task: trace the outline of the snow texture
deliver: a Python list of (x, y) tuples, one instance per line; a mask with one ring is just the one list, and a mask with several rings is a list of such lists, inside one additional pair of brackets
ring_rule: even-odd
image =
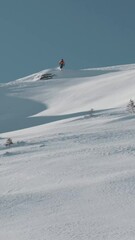
[[(94, 69), (85, 69), (76, 71), (53, 69), (48, 69), (24, 78), (5, 84), (0, 84), (0, 208), (0, 240), (6, 240), (100, 240), (135, 240), (135, 130), (135, 114), (128, 112), (126, 107), (130, 99), (135, 100), (135, 64), (131, 65), (117, 66)], [(54, 74), (54, 79), (40, 80), (41, 75), (47, 73)], [(4, 146), (9, 137), (14, 143), (10, 146)]]

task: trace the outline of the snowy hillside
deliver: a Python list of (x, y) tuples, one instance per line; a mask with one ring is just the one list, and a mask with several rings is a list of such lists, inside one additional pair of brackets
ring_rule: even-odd
[[(0, 208), (0, 239), (5, 240), (70, 240), (74, 239), (89, 240), (127, 240), (135, 239), (135, 206), (134, 202), (135, 182), (135, 114), (127, 112), (126, 107), (130, 99), (135, 100), (135, 64), (130, 65), (117, 66), (93, 69), (85, 69), (76, 71), (53, 69), (49, 69), (15, 81), (0, 85)], [(45, 73), (54, 74), (53, 79), (40, 80), (40, 76)], [(4, 146), (8, 137), (12, 138), (13, 144), (9, 147)]]

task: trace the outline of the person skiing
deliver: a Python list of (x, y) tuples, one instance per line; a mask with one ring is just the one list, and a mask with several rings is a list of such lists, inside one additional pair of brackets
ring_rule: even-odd
[(62, 69), (65, 65), (65, 63), (63, 59), (62, 58), (59, 62), (60, 69)]

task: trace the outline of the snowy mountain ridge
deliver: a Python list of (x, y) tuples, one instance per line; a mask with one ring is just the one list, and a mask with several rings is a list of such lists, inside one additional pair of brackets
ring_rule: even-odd
[[(21, 79), (2, 85), (0, 90), (2, 93), (1, 98), (1, 110), (2, 108), (0, 123), (0, 131), (6, 131), (6, 127), (8, 126), (7, 131), (11, 129), (15, 130), (14, 126), (18, 125), (18, 129), (22, 128), (20, 122), (20, 116), (23, 120), (21, 122), (29, 122), (28, 127), (33, 126), (35, 120), (38, 124), (37, 117), (53, 116), (69, 114), (73, 114), (85, 111), (86, 112), (93, 108), (97, 110), (121, 107), (121, 106), (125, 107), (130, 98), (134, 98), (134, 87), (135, 65), (122, 66), (110, 67), (110, 73), (108, 73), (108, 67), (104, 68), (101, 76), (102, 69), (94, 70), (94, 76), (90, 76), (93, 74), (93, 70), (85, 70), (73, 71), (65, 70), (61, 71), (57, 68), (53, 69), (48, 69)], [(40, 80), (40, 76), (45, 73), (50, 73), (55, 74), (54, 78), (50, 80)], [(3, 101), (7, 106), (3, 110), (2, 106)], [(8, 127), (12, 125), (12, 121), (14, 125), (13, 128)], [(23, 127), (27, 127), (27, 125)]]

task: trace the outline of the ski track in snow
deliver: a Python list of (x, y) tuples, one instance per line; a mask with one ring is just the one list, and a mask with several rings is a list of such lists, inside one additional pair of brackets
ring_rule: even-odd
[[(135, 65), (128, 65), (100, 69), (88, 70), (82, 70), (77, 72), (64, 70), (60, 72), (56, 69), (47, 70), (10, 83), (1, 85), (0, 89), (1, 95), (1, 102), (5, 103), (3, 108), (1, 104), (0, 127), (1, 134), (0, 142), (0, 239), (5, 240), (9, 239), (20, 240), (67, 240), (72, 239), (89, 240), (135, 240), (135, 205), (134, 201), (135, 187), (135, 129), (134, 125), (135, 115), (127, 112), (126, 105), (130, 98), (134, 98), (135, 72)], [(56, 74), (56, 78), (39, 82), (39, 75), (50, 71)], [(4, 145), (8, 137), (13, 138), (13, 144), (10, 148)], [(97, 75), (102, 72), (107, 74)], [(94, 111), (90, 112), (92, 107)]]

